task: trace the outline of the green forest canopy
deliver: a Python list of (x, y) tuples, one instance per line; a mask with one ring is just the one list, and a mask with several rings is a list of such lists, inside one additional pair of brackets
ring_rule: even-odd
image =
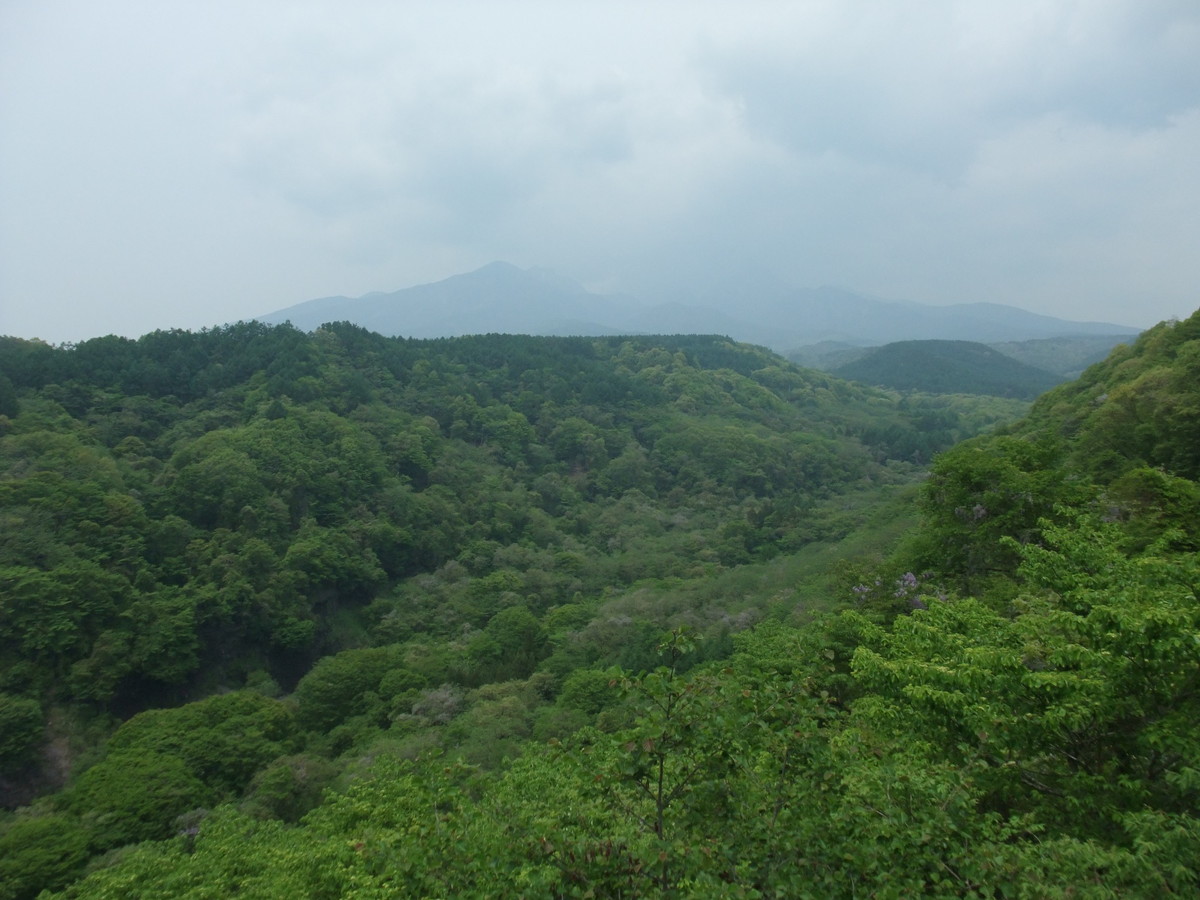
[[(309, 334), (257, 325), (52, 348), (4, 338), (0, 364), (12, 387), (4, 432), (1, 702), (8, 773), (46, 772), (44, 735), (78, 757), (68, 784), (10, 815), (0, 828), (0, 882), (13, 898), (64, 887), (68, 896), (813, 896), (1194, 896), (1198, 889), (1197, 586), (1199, 318), (1159, 327), (1036, 403), (1027, 418), (995, 435), (953, 444), (1014, 411), (999, 402), (866, 391), (720, 338), (539, 339), (496, 336), (426, 342), (387, 339), (340, 324)], [(888, 557), (842, 558), (831, 578), (778, 584), (817, 548), (880, 546), (894, 517), (869, 512), (911, 486), (925, 460), (944, 449), (920, 495), (923, 525)]]
[(1050, 372), (1022, 363), (982, 343), (950, 340), (914, 340), (896, 342), (869, 349), (859, 358), (831, 369), (833, 374), (846, 379), (903, 390), (917, 390), (935, 393), (967, 393), (1011, 397), (1032, 400), (1064, 379)]

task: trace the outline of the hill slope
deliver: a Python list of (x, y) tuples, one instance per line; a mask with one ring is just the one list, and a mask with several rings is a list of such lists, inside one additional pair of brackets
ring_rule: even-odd
[(1019, 362), (983, 344), (965, 341), (900, 341), (870, 350), (861, 357), (831, 370), (836, 376), (863, 383), (903, 390), (915, 390), (936, 393), (962, 393), (991, 395), (1031, 400), (1062, 380), (1050, 373)]
[[(712, 336), (595, 339), (492, 336), (424, 341), (389, 339), (343, 323), (309, 333), (254, 323), (199, 333), (158, 332), (139, 339), (103, 338), (66, 348), (0, 338), (0, 366), (10, 387), (7, 416), (0, 416), (0, 586), (0, 687), (39, 709), (102, 709), (119, 716), (260, 678), (289, 687), (322, 655), (364, 641), (433, 640), (446, 656), (422, 677), (476, 683), (507, 672), (503, 660), (445, 649), (514, 604), (541, 621), (552, 607), (596, 598), (645, 578), (694, 577), (842, 536), (854, 522), (832, 498), (914, 478), (913, 464), (1014, 410), (1001, 404), (954, 405), (932, 398), (907, 402), (793, 366), (764, 350)], [(37, 729), (0, 761), (0, 786), (23, 798), (37, 751)], [(646, 647), (632, 622), (596, 642), (594, 652), (636, 658)]]
[(1118, 344), (1132, 342), (1134, 335), (1079, 335), (1063, 337), (1037, 339), (1015, 342), (999, 342), (989, 345), (1007, 356), (1031, 366), (1050, 372), (1067, 380), (1078, 378), (1088, 367), (1104, 360)]

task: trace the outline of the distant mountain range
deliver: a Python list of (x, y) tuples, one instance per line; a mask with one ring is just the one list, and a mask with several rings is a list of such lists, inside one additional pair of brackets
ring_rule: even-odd
[(929, 339), (1010, 342), (1084, 335), (1136, 335), (1137, 328), (1106, 323), (1068, 321), (998, 304), (980, 303), (939, 306), (874, 298), (831, 286), (805, 290), (774, 282), (729, 286), (699, 299), (652, 303), (621, 295), (594, 294), (570, 279), (543, 268), (521, 269), (505, 262), (494, 262), (475, 271), (389, 293), (373, 293), (354, 298), (340, 296), (315, 299), (258, 317), (272, 325), (287, 321), (306, 331), (328, 322), (345, 320), (388, 336), (427, 338), (486, 333), (565, 335), (716, 333), (783, 352), (827, 340), (862, 346), (905, 340)]

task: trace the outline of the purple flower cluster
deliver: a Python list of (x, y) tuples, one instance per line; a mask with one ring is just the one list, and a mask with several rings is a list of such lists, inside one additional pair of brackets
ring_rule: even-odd
[[(875, 599), (883, 599), (889, 591), (893, 598), (907, 601), (911, 609), (926, 609), (926, 605), (919, 595), (924, 587), (924, 593), (930, 593), (930, 586), (927, 582), (931, 577), (931, 573), (924, 573), (919, 576), (911, 572), (906, 572), (891, 584), (885, 586), (883, 580), (879, 578), (874, 579), (873, 583), (863, 583), (853, 586), (851, 590), (860, 604)], [(939, 599), (945, 599), (944, 593), (938, 589), (935, 594)]]

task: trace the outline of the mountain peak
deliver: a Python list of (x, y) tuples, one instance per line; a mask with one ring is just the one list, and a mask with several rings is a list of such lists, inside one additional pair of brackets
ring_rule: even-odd
[(426, 338), (495, 332), (528, 334), (717, 333), (785, 352), (826, 339), (861, 345), (881, 344), (897, 340), (942, 339), (993, 342), (1088, 334), (1137, 334), (1137, 329), (1105, 324), (1068, 322), (1010, 307), (977, 304), (937, 307), (909, 301), (889, 301), (833, 286), (805, 289), (785, 286), (769, 279), (727, 279), (698, 295), (674, 295), (643, 303), (624, 297), (593, 294), (577, 282), (548, 268), (522, 268), (498, 259), (472, 271), (393, 292), (356, 298), (334, 297), (300, 304), (260, 317), (269, 324), (290, 321), (299, 328), (311, 329), (327, 322), (346, 320), (382, 334)]
[(500, 260), (494, 260), (464, 275), (469, 276), (498, 275), (505, 275), (522, 274), (526, 271), (511, 263)]
[(549, 268), (541, 267), (534, 267), (523, 269), (509, 262), (496, 260), (477, 269), (454, 278), (485, 282), (500, 282), (508, 285), (523, 283), (542, 286), (575, 294), (589, 293), (579, 283)]

